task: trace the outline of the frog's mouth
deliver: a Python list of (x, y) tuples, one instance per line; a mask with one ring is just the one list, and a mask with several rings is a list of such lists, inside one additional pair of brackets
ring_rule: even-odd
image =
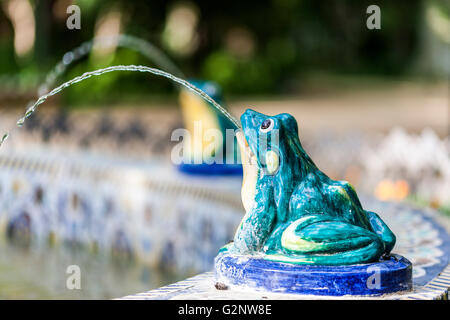
[(241, 192), (241, 196), (244, 207), (248, 213), (254, 205), (255, 201), (256, 186), (259, 174), (260, 174), (260, 167), (258, 163), (256, 155), (252, 151), (248, 144), (243, 131), (239, 130), (236, 134), (236, 136), (240, 149), (241, 153), (241, 157), (243, 169), (243, 182)]

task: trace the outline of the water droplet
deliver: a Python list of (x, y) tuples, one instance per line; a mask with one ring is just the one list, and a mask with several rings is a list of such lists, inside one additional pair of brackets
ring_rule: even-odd
[(24, 117), (27, 118), (32, 115), (33, 112), (35, 111), (34, 106), (31, 106), (26, 112)]
[(63, 59), (63, 63), (66, 65), (70, 64), (70, 62), (71, 64), (74, 58), (74, 56), (73, 52), (70, 51), (65, 54), (64, 53)]
[(16, 121), (17, 126), (22, 127), (25, 121), (25, 117), (20, 118), (17, 122)]
[(6, 141), (9, 136), (9, 134), (7, 133), (5, 133), (0, 140), (0, 148), (5, 141)]

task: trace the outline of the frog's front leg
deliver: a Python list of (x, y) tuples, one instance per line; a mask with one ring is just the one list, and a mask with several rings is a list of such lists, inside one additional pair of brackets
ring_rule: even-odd
[(276, 215), (273, 197), (273, 190), (270, 188), (257, 188), (259, 189), (256, 193), (255, 198), (255, 202), (251, 209), (246, 213), (235, 233), (232, 250), (241, 253), (245, 253), (254, 252), (260, 250), (271, 233)]

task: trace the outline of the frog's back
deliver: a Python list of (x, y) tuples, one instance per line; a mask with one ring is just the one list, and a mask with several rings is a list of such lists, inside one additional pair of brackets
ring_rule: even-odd
[(296, 187), (293, 192), (289, 203), (290, 219), (292, 221), (296, 220), (307, 214), (319, 214), (329, 210), (325, 207), (326, 205), (324, 197), (321, 191), (320, 182), (320, 177), (313, 173), (309, 173)]
[(290, 203), (291, 220), (294, 221), (305, 215), (312, 214), (324, 214), (338, 218), (357, 226), (371, 230), (370, 224), (366, 215), (361, 205), (357, 195), (352, 185), (346, 181), (341, 181), (333, 180), (318, 170), (315, 172), (309, 173), (297, 186), (292, 195)]

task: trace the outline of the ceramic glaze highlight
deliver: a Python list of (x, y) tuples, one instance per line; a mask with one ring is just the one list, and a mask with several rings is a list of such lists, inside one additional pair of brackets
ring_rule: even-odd
[(233, 243), (224, 247), (221, 251), (228, 251), (233, 254), (262, 254), (263, 259), (298, 264), (337, 265), (363, 264), (378, 261), (382, 255), (388, 255), (395, 245), (395, 236), (376, 213), (364, 210), (353, 187), (347, 181), (334, 181), (320, 171), (302, 147), (298, 135), (297, 123), (294, 117), (288, 114), (269, 116), (248, 109), (241, 117), (243, 131), (237, 134), (244, 170), (242, 197), (246, 213), (236, 232)]

